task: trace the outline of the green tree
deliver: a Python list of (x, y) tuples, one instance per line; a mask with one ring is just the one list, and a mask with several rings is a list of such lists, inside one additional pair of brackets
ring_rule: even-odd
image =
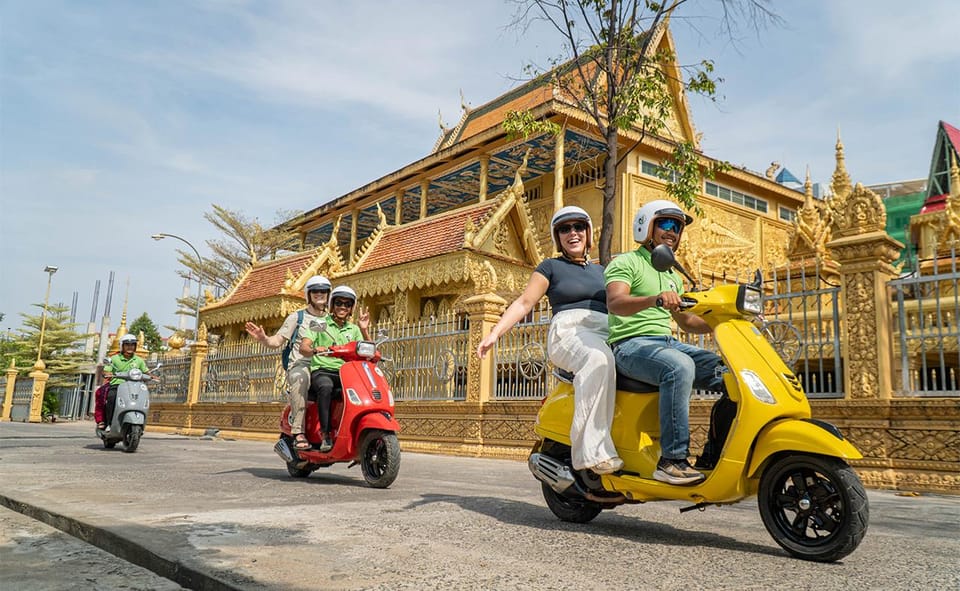
[(145, 347), (152, 352), (158, 352), (162, 346), (162, 339), (155, 324), (149, 317), (145, 311), (144, 313), (132, 322), (129, 327), (128, 332), (138, 336), (141, 331), (144, 335)]
[(93, 362), (83, 351), (83, 341), (88, 335), (77, 332), (80, 323), (70, 322), (69, 307), (61, 305), (51, 305), (47, 307), (46, 320), (44, 324), (43, 321), (43, 304), (34, 304), (41, 310), (39, 315), (21, 314), (24, 323), (17, 340), (18, 352), (25, 355), (16, 357), (16, 364), (22, 376), (31, 371), (36, 361), (41, 325), (43, 322), (43, 343), (40, 357), (46, 365), (45, 371), (50, 377), (47, 383), (43, 404), (42, 414), (57, 412), (58, 390), (76, 387), (78, 376), (82, 370), (91, 371)]
[[(280, 254), (294, 250), (299, 244), (299, 235), (280, 223), (293, 217), (297, 212), (278, 211), (278, 224), (272, 228), (263, 227), (256, 218), (251, 219), (243, 213), (213, 204), (212, 211), (204, 214), (205, 219), (215, 227), (222, 237), (207, 240), (206, 244), (213, 255), (205, 256), (201, 265), (192, 250), (177, 248), (178, 260), (184, 269), (180, 275), (185, 278), (201, 277), (203, 285), (212, 292), (224, 292), (230, 289), (241, 273), (260, 260), (276, 258)], [(196, 295), (176, 300), (181, 307), (178, 313), (192, 317), (196, 308)]]
[[(531, 65), (525, 69), (529, 75), (542, 77), (555, 86), (563, 100), (573, 103), (591, 119), (605, 140), (604, 184), (599, 249), (601, 263), (606, 264), (611, 258), (617, 176), (616, 169), (626, 154), (620, 154), (619, 135), (622, 130), (639, 130), (640, 138), (627, 152), (639, 145), (647, 135), (658, 135), (663, 131), (672, 106), (671, 84), (689, 92), (715, 98), (719, 80), (713, 77), (713, 62), (706, 60), (694, 66), (680, 66), (681, 79), (662, 65), (673, 62), (674, 56), (652, 47), (658, 32), (687, 0), (516, 0), (518, 8), (513, 25), (523, 29), (541, 20), (557, 31), (562, 41), (563, 54), (552, 60), (546, 69)], [(699, 210), (695, 200), (703, 175), (710, 176), (725, 164), (704, 166), (690, 141), (674, 141), (676, 148), (672, 159), (663, 167), (662, 176), (668, 183), (667, 192), (690, 209)], [(767, 0), (719, 0), (723, 11), (721, 26), (731, 34), (739, 18), (744, 18), (756, 25), (779, 21), (778, 17), (766, 8)], [(504, 128), (511, 136), (558, 132), (560, 128), (555, 122), (535, 119), (529, 112), (512, 112), (505, 119)]]

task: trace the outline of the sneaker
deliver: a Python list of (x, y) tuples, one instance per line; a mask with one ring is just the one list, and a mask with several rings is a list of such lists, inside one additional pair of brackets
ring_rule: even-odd
[(329, 436), (325, 436), (319, 448), (319, 452), (324, 453), (328, 452), (333, 448), (333, 444)]
[(589, 468), (592, 471), (597, 474), (610, 474), (618, 471), (622, 469), (624, 465), (624, 463), (622, 459), (618, 457), (614, 457), (603, 461)]
[(657, 468), (653, 474), (653, 479), (671, 484), (679, 485), (694, 484), (700, 482), (705, 479), (705, 475), (691, 467), (686, 459), (680, 460), (673, 460), (661, 458), (657, 464)]

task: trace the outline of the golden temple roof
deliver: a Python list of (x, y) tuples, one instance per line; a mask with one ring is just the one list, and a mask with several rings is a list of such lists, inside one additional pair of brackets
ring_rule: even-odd
[(478, 225), (490, 211), (500, 205), (499, 200), (491, 200), (397, 227), (388, 227), (357, 268), (352, 271), (358, 273), (425, 259), (459, 250), (464, 247), (464, 236), (468, 218), (473, 225)]

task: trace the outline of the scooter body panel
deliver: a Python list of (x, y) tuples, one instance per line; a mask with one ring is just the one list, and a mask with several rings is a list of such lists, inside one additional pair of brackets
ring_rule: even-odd
[(143, 381), (126, 380), (117, 385), (114, 415), (111, 419), (109, 431), (97, 431), (98, 435), (106, 442), (118, 442), (123, 440), (124, 425), (133, 425), (146, 426), (146, 414), (150, 404), (149, 389)]
[(850, 442), (836, 435), (817, 423), (801, 420), (785, 419), (766, 426), (758, 436), (748, 471), (750, 477), (759, 476), (758, 472), (768, 458), (780, 452), (802, 452), (837, 457), (846, 460), (862, 459), (862, 455)]

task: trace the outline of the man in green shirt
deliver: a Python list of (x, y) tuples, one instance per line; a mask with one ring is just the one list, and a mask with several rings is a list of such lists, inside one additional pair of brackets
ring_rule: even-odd
[(110, 378), (110, 386), (107, 394), (104, 418), (105, 427), (110, 426), (115, 411), (117, 390), (119, 384), (124, 383), (124, 379), (113, 375), (122, 372), (126, 372), (132, 369), (138, 369), (144, 373), (148, 373), (148, 369), (144, 360), (135, 355), (138, 342), (137, 337), (131, 334), (126, 334), (120, 338), (120, 352), (114, 355), (104, 364), (103, 371), (104, 376)]
[(301, 354), (311, 358), (311, 390), (316, 392), (322, 442), (319, 451), (328, 452), (333, 446), (330, 428), (330, 407), (333, 391), (340, 386), (339, 368), (345, 363), (341, 359), (321, 354), (334, 345), (342, 345), (353, 341), (369, 339), (370, 316), (366, 308), (360, 308), (357, 324), (349, 322), (357, 299), (355, 291), (347, 286), (338, 286), (331, 291), (330, 296), (331, 311), (322, 321), (312, 322), (302, 328)]
[(694, 220), (677, 205), (667, 200), (654, 200), (639, 208), (633, 222), (634, 238), (641, 246), (614, 259), (605, 270), (610, 339), (619, 371), (630, 378), (659, 386), (659, 411), (661, 456), (652, 478), (672, 484), (696, 484), (706, 477), (689, 465), (689, 401), (693, 387), (725, 393), (720, 367), (723, 360), (714, 353), (682, 342), (672, 336), (672, 320), (688, 333), (707, 333), (712, 331), (702, 318), (679, 310), (684, 286), (680, 277), (674, 270), (659, 273), (651, 264), (651, 253), (654, 247), (664, 243), (675, 251), (678, 247), (683, 228)]

